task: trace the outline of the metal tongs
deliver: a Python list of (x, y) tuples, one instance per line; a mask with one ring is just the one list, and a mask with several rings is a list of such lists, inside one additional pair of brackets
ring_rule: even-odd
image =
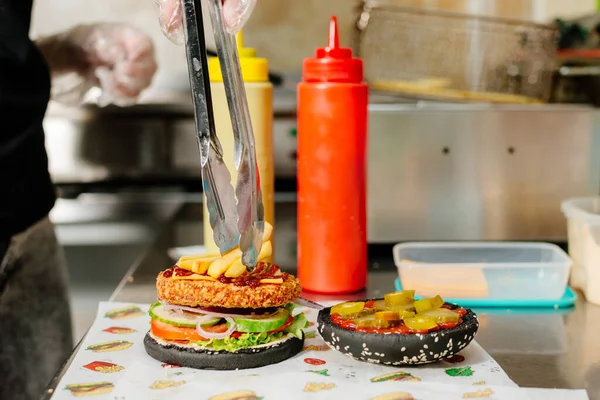
[(183, 0), (184, 10), (184, 27), (187, 58), (201, 159), (203, 188), (206, 198), (208, 211), (215, 242), (223, 255), (238, 246), (242, 252), (242, 262), (250, 272), (255, 267), (262, 245), (264, 226), (264, 212), (255, 152), (254, 136), (241, 71), (235, 36), (226, 31), (223, 15), (222, 0), (206, 0), (212, 23), (234, 135), (234, 162), (238, 175), (235, 194), (231, 182), (231, 175), (223, 160), (223, 151), (215, 129), (202, 13), (201, 0)]

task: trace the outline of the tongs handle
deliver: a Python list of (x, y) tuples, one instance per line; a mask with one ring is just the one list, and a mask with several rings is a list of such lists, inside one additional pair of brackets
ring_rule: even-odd
[(240, 233), (239, 245), (242, 252), (242, 263), (250, 269), (255, 266), (262, 246), (262, 239), (264, 228), (264, 210), (258, 169), (256, 159), (254, 137), (235, 38), (233, 34), (226, 32), (221, 0), (207, 0), (209, 7), (216, 44), (234, 135), (234, 161), (238, 175), (236, 187), (238, 222), (238, 229)]
[(200, 0), (183, 0), (184, 16), (184, 28), (188, 69), (193, 101), (196, 127), (201, 159), (203, 187), (206, 198), (210, 222), (213, 232), (214, 239), (222, 254), (227, 252), (238, 245), (240, 235), (237, 226), (237, 213), (234, 192), (231, 182), (231, 175), (223, 160), (222, 149), (215, 130), (210, 82), (207, 72), (208, 68), (201, 4)]

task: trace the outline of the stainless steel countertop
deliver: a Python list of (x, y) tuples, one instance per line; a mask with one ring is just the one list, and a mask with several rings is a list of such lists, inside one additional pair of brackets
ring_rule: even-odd
[[(481, 322), (477, 340), (496, 360), (513, 380), (520, 386), (529, 387), (587, 389), (591, 400), (600, 400), (600, 342), (597, 338), (600, 325), (600, 307), (591, 305), (580, 299), (574, 309), (562, 310), (535, 309), (527, 310), (476, 310)], [(155, 279), (158, 272), (174, 262), (167, 256), (167, 250), (173, 247), (194, 245), (202, 242), (202, 210), (199, 198), (190, 198), (164, 228), (153, 245), (129, 271), (111, 297), (112, 301), (151, 303), (156, 299)], [(368, 286), (365, 291), (349, 296), (323, 296), (306, 293), (302, 295), (316, 301), (377, 297), (393, 289), (393, 282), (397, 275), (389, 248), (379, 246), (370, 250), (370, 260)], [(293, 197), (278, 198), (276, 209), (276, 261), (286, 271), (295, 272), (296, 230), (296, 203)], [(49, 389), (53, 389), (71, 361), (69, 361), (51, 384)]]

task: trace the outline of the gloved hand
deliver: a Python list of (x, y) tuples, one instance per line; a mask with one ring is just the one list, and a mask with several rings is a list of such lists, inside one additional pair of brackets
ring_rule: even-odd
[(53, 98), (64, 103), (73, 103), (81, 100), (91, 87), (97, 87), (102, 90), (97, 102), (102, 106), (111, 103), (122, 106), (134, 104), (140, 93), (150, 85), (157, 68), (152, 41), (147, 35), (129, 25), (102, 23), (104, 24), (82, 25), (46, 40), (55, 49), (68, 49), (70, 61), (53, 60), (54, 56), (60, 58), (61, 51), (45, 51), (49, 46), (42, 41), (40, 46), (45, 54), (53, 74), (60, 75), (62, 71), (78, 75), (77, 83), (69, 87), (56, 80), (54, 83)]
[[(160, 10), (159, 22), (163, 33), (173, 42), (179, 44), (183, 43), (183, 35), (182, 30), (183, 26), (182, 11), (182, 0), (156, 0)], [(256, 3), (256, 0), (223, 0), (223, 13), (227, 31), (232, 34), (238, 32), (245, 24), (248, 20)]]

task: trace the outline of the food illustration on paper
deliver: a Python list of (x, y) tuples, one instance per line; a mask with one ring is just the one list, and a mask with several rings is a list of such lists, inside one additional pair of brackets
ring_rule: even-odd
[(114, 385), (110, 382), (103, 381), (105, 382), (95, 382), (75, 384), (70, 384), (65, 387), (65, 390), (69, 390), (73, 396), (77, 397), (92, 396), (109, 393), (113, 391)]
[(489, 398), (494, 393), (491, 389), (487, 388), (484, 390), (479, 390), (475, 392), (468, 392), (463, 394), (463, 399), (484, 398)]
[(113, 363), (102, 361), (94, 361), (83, 366), (83, 367), (92, 371), (103, 373), (115, 373), (121, 371), (125, 369), (124, 367)]
[(134, 329), (125, 327), (110, 327), (103, 330), (101, 331), (108, 333), (121, 335), (124, 334), (128, 334), (138, 332)]
[(105, 314), (105, 317), (114, 320), (118, 320), (129, 319), (143, 316), (145, 314), (139, 307), (131, 305), (132, 306), (127, 306), (107, 311)]
[(153, 383), (149, 388), (155, 390), (160, 390), (180, 386), (186, 383), (185, 379), (180, 381), (164, 380), (158, 380), (154, 382)]
[(325, 376), (330, 376), (328, 372), (328, 369), (324, 369), (320, 370), (309, 370), (305, 372), (309, 372), (314, 373)]
[(336, 387), (337, 386), (333, 383), (324, 383), (322, 382), (316, 383), (308, 382), (302, 391), (307, 392), (316, 392), (324, 390), (330, 390)]
[(167, 369), (181, 368), (181, 366), (174, 364), (164, 363), (160, 365), (162, 366), (160, 367)]
[(395, 393), (390, 393), (378, 396), (370, 399), (371, 400), (415, 400), (415, 399), (412, 395), (412, 394), (405, 392), (393, 392)]
[(395, 372), (371, 378), (371, 382), (399, 381), (419, 382), (421, 379), (412, 375), (411, 373), (402, 371)]
[(110, 352), (121, 351), (127, 349), (133, 345), (133, 343), (128, 341), (121, 340), (117, 341), (105, 342), (88, 346), (85, 350), (90, 350), (97, 353)]
[(248, 390), (237, 390), (239, 391), (234, 391), (211, 397), (209, 400), (263, 400), (263, 397), (257, 396), (255, 392)]
[(305, 358), (304, 361), (307, 364), (316, 366), (318, 365), (322, 365), (326, 364), (326, 361), (321, 359), (313, 358)]
[(472, 376), (474, 372), (469, 365), (465, 367), (462, 367), (446, 369), (445, 373), (450, 376), (455, 377), (466, 376), (464, 377)]

